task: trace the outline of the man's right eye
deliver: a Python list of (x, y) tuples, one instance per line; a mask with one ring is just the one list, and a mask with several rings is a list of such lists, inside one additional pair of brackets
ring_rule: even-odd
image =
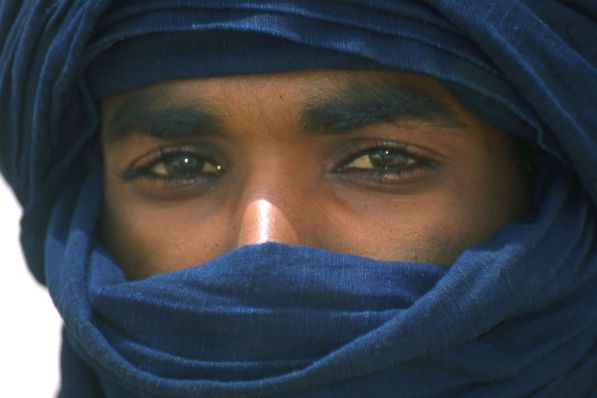
[(192, 178), (195, 176), (218, 175), (221, 171), (221, 165), (212, 162), (197, 155), (180, 153), (182, 154), (177, 154), (169, 155), (153, 164), (148, 171), (151, 176), (169, 179), (183, 179)]
[(187, 147), (180, 148), (169, 148), (161, 149), (146, 156), (133, 163), (131, 167), (124, 175), (125, 180), (132, 180), (141, 177), (182, 184), (190, 184), (221, 175), (223, 171), (221, 163), (210, 159), (195, 148)]

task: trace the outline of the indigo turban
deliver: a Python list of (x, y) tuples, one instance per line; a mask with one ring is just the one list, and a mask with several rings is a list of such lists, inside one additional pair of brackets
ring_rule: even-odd
[[(23, 206), (22, 243), (31, 272), (46, 285), (64, 321), (61, 397), (389, 397), (596, 397), (597, 391), (597, 262), (595, 206), (597, 195), (597, 3), (585, 0), (425, 0), (265, 1), (197, 0), (113, 1), (99, 0), (44, 0), (25, 2), (0, 2), (0, 168)], [(493, 125), (535, 145), (544, 153), (528, 216), (523, 222), (506, 225), (488, 242), (465, 250), (448, 269), (423, 263), (380, 262), (349, 255), (272, 243), (242, 247), (199, 266), (129, 282), (96, 238), (102, 198), (101, 167), (93, 155), (98, 132), (98, 99), (164, 79), (298, 70), (319, 67), (392, 69), (424, 74), (441, 80), (461, 102)]]

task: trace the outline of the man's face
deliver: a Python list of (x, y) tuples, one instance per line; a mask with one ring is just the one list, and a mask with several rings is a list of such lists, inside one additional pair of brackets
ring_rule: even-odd
[(102, 102), (102, 143), (105, 172), (105, 196), (102, 221), (103, 241), (130, 278), (138, 278), (200, 264), (236, 247), (268, 241), (323, 248), (382, 260), (414, 261), (449, 265), (463, 249), (487, 240), (501, 226), (524, 213), (529, 192), (511, 140), (466, 110), (439, 82), (426, 77), (389, 72), (316, 70), (306, 72), (215, 78), (202, 78), (164, 82), (113, 97)]

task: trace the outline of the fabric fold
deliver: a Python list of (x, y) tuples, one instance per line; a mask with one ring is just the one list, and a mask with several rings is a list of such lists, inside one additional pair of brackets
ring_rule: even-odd
[[(56, 241), (47, 247), (47, 258), (62, 258), (48, 274), (62, 276), (58, 279), (48, 278), (49, 288), (63, 316), (74, 349), (97, 369), (102, 385), (123, 386), (138, 393), (165, 396), (225, 396), (242, 390), (245, 396), (281, 395), (299, 388), (309, 390), (342, 383), (357, 385), (367, 380), (420, 397), (465, 392), (470, 396), (521, 396), (536, 391), (568, 389), (577, 371), (590, 375), (594, 369), (596, 313), (588, 310), (596, 300), (597, 264), (592, 207), (586, 196), (572, 185), (566, 172), (547, 171), (543, 207), (527, 222), (506, 226), (489, 242), (465, 251), (449, 269), (429, 264), (383, 263), (361, 257), (271, 243), (240, 248), (199, 266), (138, 281), (127, 281), (118, 267), (95, 241), (92, 234), (100, 207), (95, 194), (101, 181), (100, 168), (96, 168), (73, 206), (73, 197), (64, 196), (64, 209), (75, 209), (70, 219), (58, 210), (49, 233)], [(576, 386), (588, 389), (595, 382), (588, 378)]]

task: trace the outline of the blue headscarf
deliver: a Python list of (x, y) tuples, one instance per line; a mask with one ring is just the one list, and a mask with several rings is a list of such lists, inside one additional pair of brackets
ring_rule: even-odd
[[(0, 167), (23, 205), (22, 240), (30, 268), (40, 281), (45, 281), (64, 320), (62, 397), (354, 397), (593, 397), (597, 388), (597, 267), (595, 203), (597, 199), (597, 7), (591, 1), (517, 0), (488, 1), (408, 0), (282, 1), (178, 0), (132, 1), (42, 0), (34, 2), (0, 2)], [(97, 99), (163, 79), (294, 70), (319, 67), (396, 69), (429, 75), (443, 81), (466, 106), (497, 127), (532, 143), (545, 152), (528, 216), (523, 222), (503, 226), (489, 242), (465, 250), (449, 269), (423, 263), (382, 263), (360, 257), (274, 243), (241, 247), (200, 266), (129, 282), (96, 238), (102, 198), (102, 169), (92, 150), (98, 127)]]

